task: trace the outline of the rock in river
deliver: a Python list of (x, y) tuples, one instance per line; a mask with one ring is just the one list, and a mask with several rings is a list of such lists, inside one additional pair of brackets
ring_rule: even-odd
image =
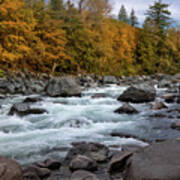
[(154, 87), (152, 86), (150, 86), (146, 84), (139, 84), (141, 85), (137, 85), (129, 87), (126, 91), (122, 92), (124, 93), (118, 97), (118, 100), (121, 101), (127, 102), (138, 103), (149, 102), (154, 101), (154, 100), (156, 96), (156, 91)]
[(49, 82), (46, 88), (46, 91), (47, 95), (51, 96), (52, 97), (68, 97), (77, 96), (81, 96), (81, 89), (80, 87), (74, 78), (70, 77), (64, 77), (62, 78), (52, 78)]
[(14, 104), (11, 108), (8, 114), (8, 115), (12, 115), (16, 114), (20, 116), (24, 116), (32, 114), (41, 114), (46, 113), (48, 112), (44, 109), (36, 108), (31, 108), (28, 104), (24, 103), (16, 103), (18, 104)]
[(127, 103), (124, 103), (126, 104), (122, 104), (124, 105), (122, 106), (113, 112), (120, 114), (124, 113), (131, 114), (135, 114), (139, 112), (134, 108), (134, 107)]

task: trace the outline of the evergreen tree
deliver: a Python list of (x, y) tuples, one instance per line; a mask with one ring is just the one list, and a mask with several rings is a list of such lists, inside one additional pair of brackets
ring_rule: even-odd
[(55, 11), (59, 11), (63, 9), (64, 9), (63, 0), (50, 0), (50, 5), (51, 9)]
[(129, 23), (129, 19), (125, 8), (123, 4), (120, 9), (118, 17), (119, 21), (126, 22), (124, 23)]
[(169, 5), (164, 3), (163, 4), (161, 0), (157, 0), (159, 1), (155, 1), (153, 5), (149, 7), (149, 10), (147, 12), (147, 16), (148, 20), (154, 24), (154, 28), (155, 32), (160, 33), (158, 34), (163, 34), (165, 30), (165, 28), (166, 30), (168, 26), (169, 28), (170, 22), (170, 17), (171, 13), (168, 9)]
[(63, 1), (64, 0), (50, 0), (49, 6), (50, 4), (50, 8), (52, 11), (52, 17), (56, 19), (62, 19), (64, 16), (65, 11), (65, 7)]
[(135, 16), (135, 12), (133, 8), (130, 15), (130, 24), (134, 27), (138, 25), (139, 23), (138, 24), (138, 19), (136, 15)]

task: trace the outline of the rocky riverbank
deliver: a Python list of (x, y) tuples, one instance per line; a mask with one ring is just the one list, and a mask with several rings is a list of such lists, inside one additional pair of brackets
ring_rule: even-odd
[[(5, 180), (41, 180), (83, 180), (87, 179), (100, 180), (179, 180), (180, 176), (179, 172), (180, 162), (179, 156), (180, 150), (180, 141), (176, 139), (180, 136), (180, 74), (172, 76), (168, 75), (138, 76), (132, 77), (122, 77), (118, 78), (111, 76), (103, 76), (85, 75), (87, 76), (80, 75), (76, 77), (49, 77), (45, 75), (41, 75), (38, 77), (28, 73), (22, 73), (11, 76), (7, 76), (0, 79), (0, 96), (1, 100), (6, 100), (6, 98), (20, 95), (24, 95), (22, 100), (11, 105), (8, 110), (7, 117), (17, 117), (21, 119), (28, 117), (32, 115), (34, 116), (38, 115), (38, 118), (43, 118), (43, 114), (48, 116), (50, 107), (45, 108), (42, 106), (44, 102), (44, 98), (63, 98), (76, 97), (81, 99), (84, 90), (90, 88), (100, 88), (107, 87), (111, 84), (116, 84), (117, 87), (125, 86), (127, 87), (123, 93), (119, 93), (115, 102), (119, 107), (116, 109), (112, 110), (112, 114), (118, 119), (121, 115), (125, 118), (142, 118), (146, 116), (147, 125), (149, 123), (150, 130), (159, 129), (158, 125), (161, 124), (161, 129), (164, 128), (166, 133), (171, 133), (171, 137), (164, 135), (160, 138), (163, 131), (158, 132), (158, 136), (149, 137), (148, 133), (143, 135), (136, 132), (125, 132), (118, 129), (108, 132), (110, 137), (130, 139), (136, 139), (148, 144), (144, 147), (132, 144), (121, 146), (118, 145), (110, 146), (95, 142), (76, 142), (72, 143), (72, 147), (67, 149), (68, 153), (62, 158), (51, 158), (36, 162), (30, 165), (21, 165), (13, 160), (4, 157), (0, 157), (0, 179)], [(80, 128), (89, 122), (75, 118), (68, 120), (68, 127)], [(93, 93), (90, 98), (94, 101), (110, 97), (109, 94), (103, 93)], [(9, 134), (16, 132), (17, 127), (11, 131), (6, 127), (2, 127), (2, 133)], [(62, 104), (63, 109), (67, 102), (54, 101), (53, 104)], [(56, 147), (56, 152), (61, 154), (61, 150)], [(37, 130), (44, 128), (41, 124)], [(152, 122), (158, 126), (152, 127)], [(138, 128), (143, 129), (143, 124)], [(164, 90), (157, 90), (157, 87)], [(33, 126), (30, 128), (33, 130)]]
[(64, 160), (54, 159), (48, 159), (43, 162), (37, 162), (31, 165), (25, 167), (21, 167), (18, 163), (13, 160), (4, 157), (0, 157), (0, 163), (1, 171), (0, 178), (3, 180), (58, 180), (83, 180), (87, 179), (96, 180), (152, 180), (178, 180), (180, 177), (180, 160), (179, 156), (180, 146), (180, 140), (173, 140), (159, 143), (152, 144), (144, 148), (137, 147), (135, 148), (125, 148), (120, 151), (112, 151), (107, 147), (101, 144), (95, 143), (88, 143), (82, 142), (73, 144), (73, 146), (70, 150)]

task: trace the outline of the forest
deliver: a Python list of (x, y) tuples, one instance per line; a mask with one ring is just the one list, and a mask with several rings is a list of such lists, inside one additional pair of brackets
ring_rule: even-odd
[(174, 74), (180, 71), (180, 28), (174, 25), (169, 9), (169, 5), (164, 3), (160, 0), (154, 2), (147, 10), (145, 16), (145, 20), (143, 24), (139, 24), (134, 9), (128, 17), (126, 9), (122, 4), (118, 17), (114, 17), (111, 12), (112, 8), (110, 0), (79, 0), (75, 3), (70, 0), (66, 1), (60, 0), (49, 0), (48, 2), (44, 0), (0, 0), (0, 71), (21, 71), (25, 69), (31, 72), (40, 73), (46, 73), (55, 75), (66, 74), (83, 74), (90, 73), (104, 75), (113, 75), (117, 76), (126, 75), (164, 73)]

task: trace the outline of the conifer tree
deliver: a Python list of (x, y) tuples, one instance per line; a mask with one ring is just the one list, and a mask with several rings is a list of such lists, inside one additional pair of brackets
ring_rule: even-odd
[(146, 14), (147, 14), (148, 21), (151, 21), (153, 23), (155, 32), (159, 33), (160, 36), (160, 34), (162, 35), (166, 29), (170, 26), (170, 21), (171, 17), (170, 19), (171, 12), (168, 10), (169, 4), (162, 3), (162, 0), (157, 0), (159, 1), (155, 1), (153, 5), (149, 7), (149, 9)]
[(123, 4), (120, 9), (118, 17), (119, 21), (120, 21), (124, 22), (128, 24), (129, 22), (129, 20), (126, 9), (125, 8)]
[(134, 27), (136, 27), (139, 23), (138, 24), (138, 19), (136, 15), (135, 16), (135, 12), (133, 8), (130, 15), (130, 24)]

